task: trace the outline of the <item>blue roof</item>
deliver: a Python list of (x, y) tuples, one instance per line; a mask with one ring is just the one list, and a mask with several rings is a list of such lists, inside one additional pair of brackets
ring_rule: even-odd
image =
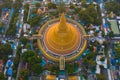
[(116, 60), (112, 59), (111, 60), (111, 64), (114, 65), (116, 64)]
[(41, 64), (43, 67), (44, 65), (45, 67), (46, 63), (44, 59), (42, 59)]
[(103, 26), (105, 27), (103, 28), (107, 28), (109, 26), (106, 22)]
[(10, 60), (8, 60), (7, 63), (7, 67), (11, 67), (11, 66), (13, 62)]
[(7, 71), (7, 75), (12, 76), (12, 68), (9, 68)]

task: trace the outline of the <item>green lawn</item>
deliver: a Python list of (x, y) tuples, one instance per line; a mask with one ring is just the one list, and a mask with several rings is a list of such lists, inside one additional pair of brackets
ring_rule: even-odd
[(116, 20), (112, 20), (110, 21), (112, 32), (113, 30), (114, 34), (120, 34), (120, 32), (118, 28), (117, 21)]

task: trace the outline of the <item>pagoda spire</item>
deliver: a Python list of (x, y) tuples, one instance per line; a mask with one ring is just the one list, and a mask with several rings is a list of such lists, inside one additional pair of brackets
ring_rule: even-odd
[(58, 32), (63, 33), (67, 32), (67, 28), (68, 28), (66, 24), (66, 18), (64, 13), (62, 13), (60, 18), (60, 22), (58, 28)]

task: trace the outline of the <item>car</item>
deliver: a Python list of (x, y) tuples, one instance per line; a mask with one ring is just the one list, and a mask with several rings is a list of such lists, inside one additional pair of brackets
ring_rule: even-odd
[(16, 38), (20, 38), (20, 34), (15, 35), (18, 37)]
[(22, 9), (21, 12), (21, 14), (25, 15), (24, 14), (24, 9)]

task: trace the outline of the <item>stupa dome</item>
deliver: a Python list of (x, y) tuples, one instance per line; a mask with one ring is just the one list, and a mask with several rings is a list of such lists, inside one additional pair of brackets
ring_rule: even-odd
[(61, 56), (65, 58), (65, 61), (68, 61), (73, 60), (80, 56), (84, 51), (86, 49), (87, 41), (84, 37), (85, 34), (86, 36), (86, 33), (84, 29), (80, 24), (75, 21), (71, 19), (66, 19), (65, 15), (63, 12), (60, 17), (60, 20), (59, 18), (53, 19), (44, 24), (40, 29), (38, 34), (42, 35), (40, 39), (36, 40), (38, 41), (38, 46), (41, 51), (42, 51), (43, 55), (50, 59), (55, 61), (59, 61)]
[(60, 21), (49, 26), (49, 28), (45, 31), (45, 35), (44, 37), (45, 43), (48, 49), (55, 53), (56, 54), (64, 55), (65, 54), (70, 54), (68, 53), (75, 51), (78, 46), (80, 42), (80, 33), (76, 27), (73, 27), (75, 26), (71, 24), (66, 22), (66, 19), (64, 13), (63, 13), (60, 18)]

